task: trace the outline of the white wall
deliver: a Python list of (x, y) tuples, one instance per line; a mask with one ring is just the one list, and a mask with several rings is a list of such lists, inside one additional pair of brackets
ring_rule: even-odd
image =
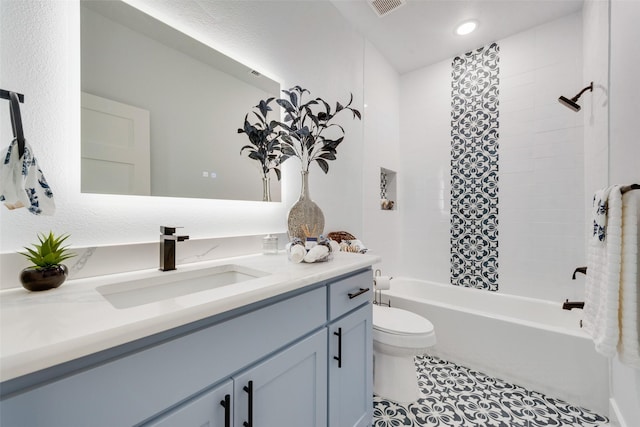
[(552, 300), (560, 302), (567, 298), (581, 300), (584, 281), (584, 276), (572, 282), (571, 275), (575, 267), (585, 265), (584, 248), (584, 192), (582, 112), (576, 113), (560, 104), (557, 99), (561, 95), (571, 97), (587, 85), (582, 75), (582, 14), (574, 14), (503, 40), (501, 44), (499, 198), (499, 232), (500, 290), (506, 293)]
[[(77, 1), (51, 1), (0, 1), (1, 88), (25, 93), (26, 101), (22, 108), (26, 137), (31, 144), (55, 193), (58, 209), (54, 217), (35, 217), (24, 210), (10, 211), (0, 208), (0, 252), (12, 252), (32, 242), (38, 232), (51, 230), (71, 233), (70, 243), (76, 247), (121, 243), (156, 241), (160, 224), (184, 225), (187, 234), (194, 238), (261, 234), (286, 230), (286, 212), (299, 194), (299, 166), (293, 158), (284, 166), (283, 203), (239, 202), (216, 200), (151, 198), (89, 195), (80, 193), (79, 91), (79, 7)], [(329, 2), (203, 2), (195, 12), (182, 6), (193, 2), (158, 2), (151, 0), (138, 0), (136, 6), (169, 21), (173, 25), (252, 68), (263, 70), (264, 74), (281, 82), (284, 88), (299, 84), (311, 90), (313, 95), (332, 101), (349, 99), (349, 92), (353, 92), (356, 106), (362, 108), (364, 42), (362, 36), (352, 29)], [(346, 139), (338, 149), (338, 160), (331, 163), (329, 174), (325, 176), (317, 166), (313, 166), (310, 178), (311, 196), (324, 210), (328, 230), (347, 229), (357, 235), (362, 233), (362, 122), (345, 119)], [(8, 102), (0, 105), (2, 141), (10, 141)]]
[[(581, 15), (575, 14), (498, 41), (500, 47), (499, 142), (499, 292), (559, 301), (581, 297), (582, 285), (570, 280), (573, 268), (584, 264), (583, 236), (584, 224), (583, 199), (583, 176), (582, 117), (557, 103), (558, 95), (571, 96), (583, 87), (582, 68), (582, 38)], [(419, 278), (449, 283), (450, 247), (449, 235), (450, 185), (451, 59), (401, 76), (401, 197), (406, 210), (402, 210), (403, 274)]]
[(592, 204), (592, 196), (595, 191), (608, 185), (609, 113), (609, 1), (591, 0), (585, 2), (583, 10), (583, 32), (584, 38), (583, 49), (585, 81), (594, 81), (594, 92), (581, 98), (583, 108), (581, 113), (583, 117), (584, 129), (585, 201), (585, 214), (587, 218), (587, 229), (590, 225), (590, 208)]
[(590, 231), (592, 196), (596, 190), (607, 186), (608, 178), (609, 87), (609, 6), (607, 1), (590, 0), (585, 2), (583, 9), (583, 73), (585, 80), (594, 81), (594, 91), (581, 99), (583, 123), (584, 127), (584, 193), (585, 236)]
[(443, 62), (400, 76), (400, 138), (401, 166), (398, 178), (401, 220), (401, 271), (403, 275), (445, 283), (449, 283), (450, 249), (449, 215), (450, 211), (451, 83), (451, 60)]
[[(640, 86), (637, 79), (640, 74), (640, 53), (638, 46), (640, 31), (637, 21), (640, 17), (640, 1), (611, 0), (610, 41), (610, 87), (609, 184), (621, 184), (640, 183), (640, 140), (637, 129), (638, 115), (640, 108)], [(621, 364), (616, 356), (612, 362), (612, 402), (622, 426), (630, 427), (640, 425), (640, 371)]]
[(400, 211), (407, 209), (404, 199), (396, 200), (396, 210), (380, 210), (380, 167), (398, 172), (400, 166), (399, 161), (399, 77), (397, 73), (377, 50), (374, 46), (367, 42), (365, 48), (364, 99), (365, 104), (364, 137), (364, 147), (363, 154), (364, 162), (363, 185), (363, 228), (362, 241), (372, 251), (382, 257), (382, 262), (374, 267), (381, 269), (383, 275), (396, 275), (400, 273), (398, 262), (398, 249), (401, 245), (400, 234)]

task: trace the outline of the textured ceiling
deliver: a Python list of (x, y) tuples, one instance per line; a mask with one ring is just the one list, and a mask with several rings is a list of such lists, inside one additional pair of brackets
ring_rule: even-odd
[[(401, 74), (438, 62), (524, 30), (581, 10), (584, 0), (408, 0), (407, 4), (380, 18), (367, 4), (368, 0), (330, 0), (346, 19), (364, 35)], [(459, 36), (454, 33), (455, 28), (459, 23), (471, 19), (479, 21), (479, 27), (475, 32), (467, 36)]]
[[(380, 18), (367, 3), (371, 0), (126, 0), (133, 3), (142, 3), (152, 10), (156, 9), (178, 21), (189, 22), (189, 34), (199, 34), (199, 39), (219, 48), (230, 46), (250, 40), (258, 40), (260, 44), (275, 50), (288, 49), (294, 52), (308, 52), (309, 38), (326, 39), (328, 48), (335, 47), (331, 40), (334, 29), (349, 25), (369, 40), (400, 74), (438, 62), (508, 36), (581, 10), (584, 0), (407, 0), (405, 5)], [(456, 25), (468, 19), (479, 20), (479, 28), (469, 36), (459, 36), (454, 33)], [(268, 63), (268, 51), (265, 58), (243, 58), (248, 65)], [(246, 40), (230, 39), (226, 30), (230, 27), (239, 30), (230, 33), (243, 35)], [(336, 11), (334, 16), (327, 9)], [(339, 22), (342, 15), (346, 21)]]

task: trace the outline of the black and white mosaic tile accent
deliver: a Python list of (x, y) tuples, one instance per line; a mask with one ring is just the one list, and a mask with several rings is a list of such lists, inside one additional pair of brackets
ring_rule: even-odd
[(387, 174), (383, 171), (385, 170), (381, 170), (380, 175), (380, 199), (387, 199)]
[(498, 121), (499, 46), (495, 43), (455, 58), (452, 63), (451, 176), (451, 284), (484, 289), (498, 291)]
[(422, 426), (437, 427), (538, 427), (544, 426), (565, 427), (600, 427), (609, 425), (608, 419), (589, 410), (571, 405), (567, 403), (484, 374), (437, 358), (425, 355), (416, 358), (420, 388), (424, 397), (414, 403), (403, 405), (374, 396), (374, 427)]

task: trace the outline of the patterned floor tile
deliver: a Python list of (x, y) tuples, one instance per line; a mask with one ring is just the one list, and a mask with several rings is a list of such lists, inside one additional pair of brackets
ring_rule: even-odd
[(587, 410), (504, 381), (435, 357), (425, 355), (415, 358), (418, 371), (418, 383), (424, 397), (406, 406), (374, 396), (374, 427), (396, 427), (400, 426), (431, 427), (575, 427), (601, 427), (609, 425), (607, 418)]

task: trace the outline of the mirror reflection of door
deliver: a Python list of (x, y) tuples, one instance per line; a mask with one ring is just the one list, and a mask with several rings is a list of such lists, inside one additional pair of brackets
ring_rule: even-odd
[(150, 116), (149, 111), (83, 92), (81, 100), (81, 139), (82, 143), (81, 154), (81, 191), (88, 193), (103, 193), (137, 195), (150, 195)]

